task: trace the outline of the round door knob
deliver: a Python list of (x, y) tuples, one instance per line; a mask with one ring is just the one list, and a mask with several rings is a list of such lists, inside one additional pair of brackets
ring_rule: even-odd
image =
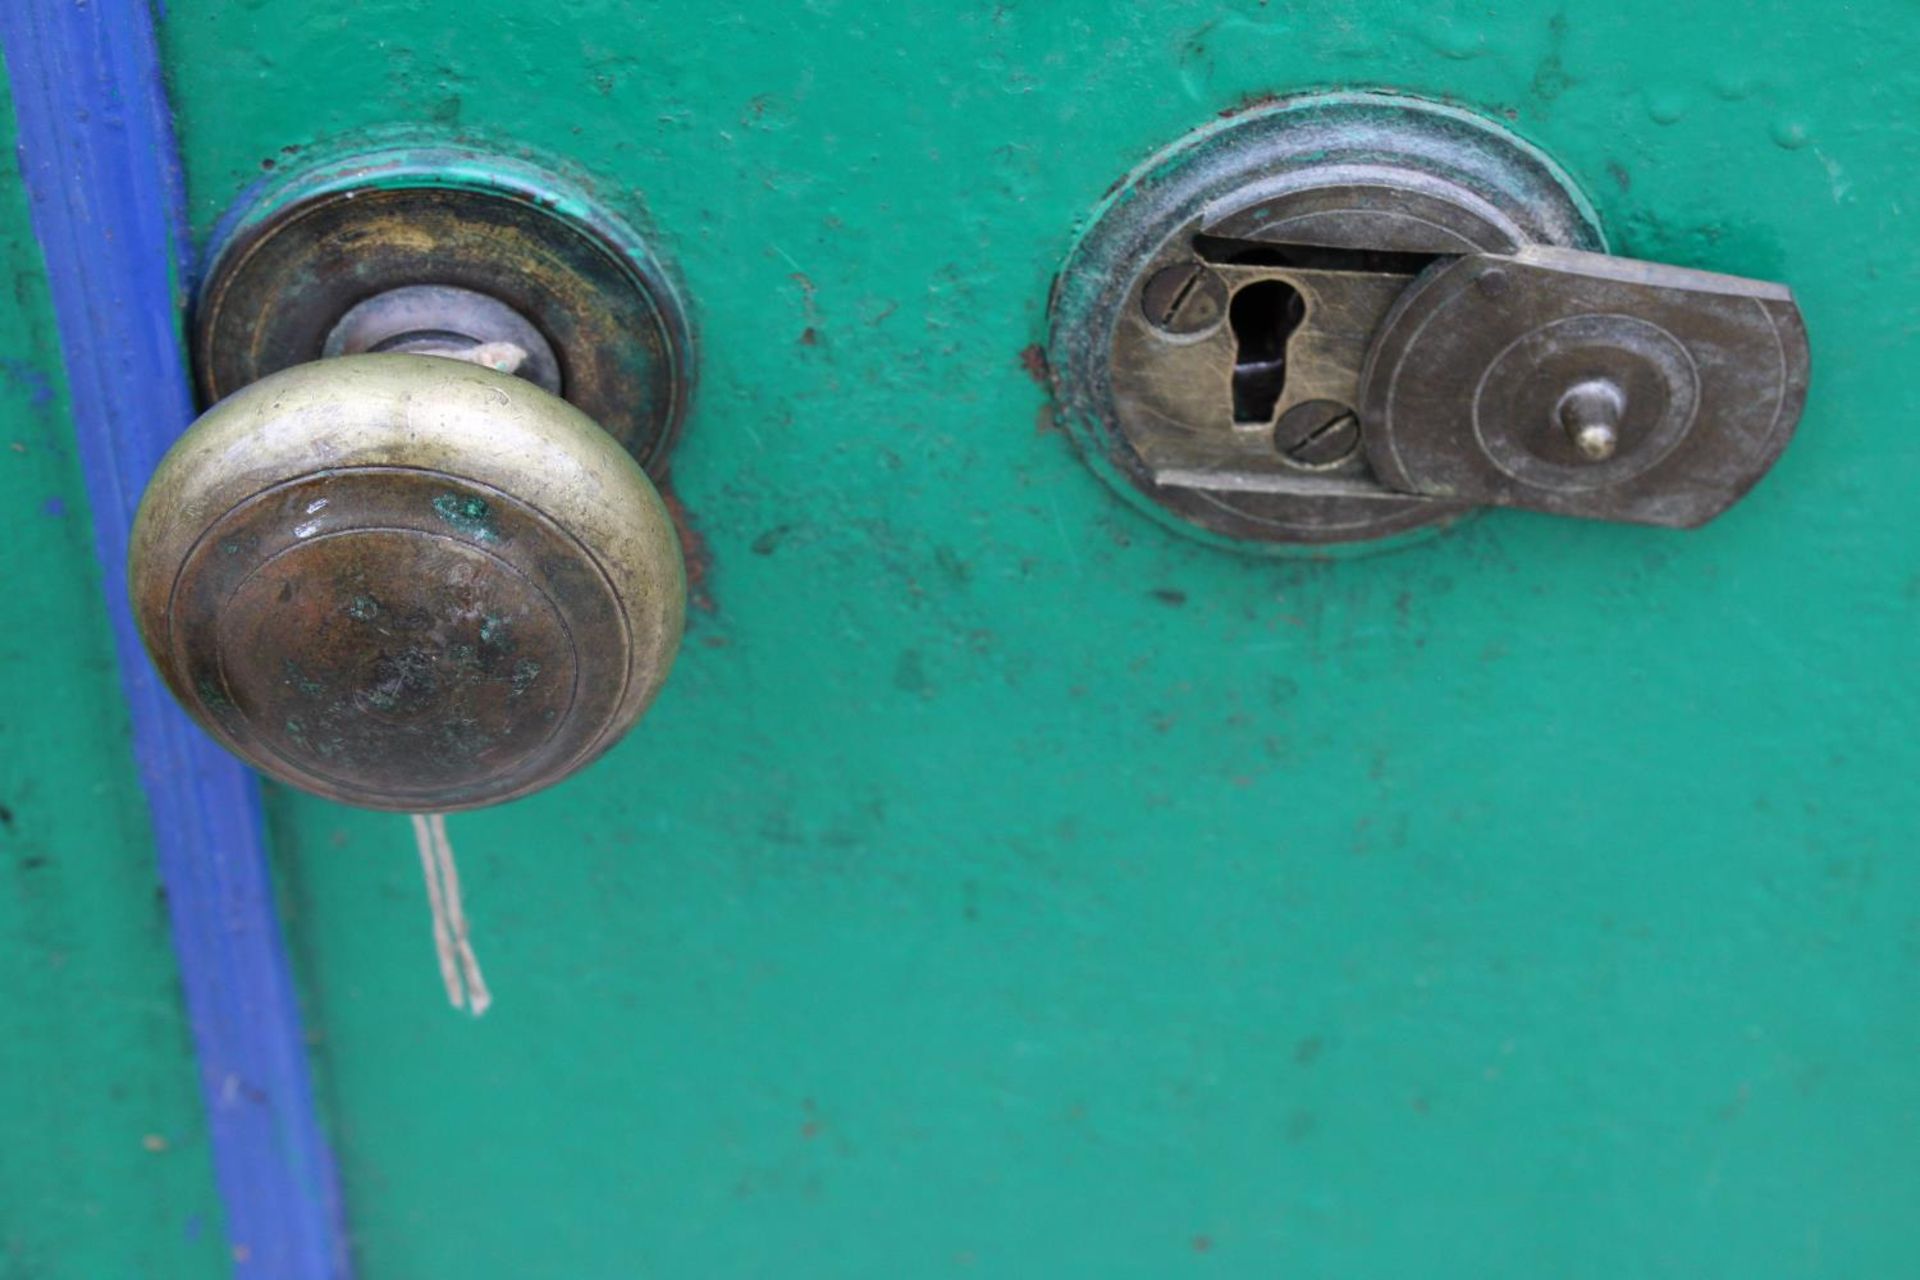
[(584, 413), (528, 381), (463, 361), (427, 355), (353, 355), (289, 368), (245, 387), (205, 413), (163, 459), (139, 508), (130, 551), (131, 596), (144, 641), (172, 691), (210, 734), (265, 773), (299, 788), (364, 807), (429, 813), (467, 808), (518, 797), (571, 775), (611, 746), (643, 712), (665, 679), (682, 631), (685, 585), (677, 534), (657, 493), (634, 459)]

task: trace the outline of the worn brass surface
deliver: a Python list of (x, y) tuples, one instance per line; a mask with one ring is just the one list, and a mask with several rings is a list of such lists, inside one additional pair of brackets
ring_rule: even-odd
[(1345, 476), (1357, 495), (1371, 490), (1364, 462), (1357, 454), (1335, 475), (1296, 462), (1277, 447), (1275, 424), (1303, 405), (1327, 400), (1350, 407), (1358, 404), (1359, 374), (1375, 329), (1413, 277), (1406, 274), (1292, 268), (1261, 265), (1221, 265), (1212, 269), (1231, 294), (1267, 281), (1280, 281), (1297, 291), (1303, 302), (1303, 318), (1287, 345), (1285, 382), (1271, 411), (1257, 421), (1235, 421), (1232, 387), (1236, 360), (1236, 336), (1224, 322), (1186, 341), (1169, 341), (1129, 314), (1115, 329), (1111, 380), (1123, 425), (1138, 425), (1128, 439), (1160, 485), (1250, 493), (1331, 495)]
[(579, 410), (523, 380), (454, 360), (414, 355), (359, 355), (294, 367), (249, 385), (202, 416), (161, 462), (137, 516), (129, 567), (135, 612), (151, 655), (176, 696), (218, 740), (270, 775), (308, 791), (371, 808), (444, 812), (515, 798), (572, 774), (610, 746), (642, 713), (664, 680), (680, 638), (685, 588), (678, 538), (657, 494), (633, 458)]

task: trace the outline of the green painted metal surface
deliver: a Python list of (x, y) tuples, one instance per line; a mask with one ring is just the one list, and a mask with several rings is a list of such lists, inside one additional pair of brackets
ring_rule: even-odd
[[(220, 1274), (225, 1250), (192, 1057), (153, 861), (146, 806), (136, 779), (94, 553), (89, 515), (71, 439), (61, 356), (19, 175), (10, 162), (0, 169), (0, 267), (11, 282), (11, 306), (0, 308), (0, 580), (0, 930), (0, 1094), (8, 1109), (0, 1140), (0, 1277), (166, 1278)], [(0, 154), (13, 155), (14, 134), (6, 97), (0, 93)]]
[[(269, 166), (402, 122), (565, 158), (649, 220), (694, 309), (703, 370), (673, 480), (697, 531), (700, 608), (674, 680), (642, 729), (589, 773), (539, 798), (451, 822), (495, 1010), (473, 1022), (443, 1003), (408, 824), (276, 794), (272, 816), (288, 914), (366, 1277), (1079, 1275), (1888, 1276), (1920, 1270), (1920, 865), (1915, 862), (1920, 541), (1914, 537), (1917, 139), (1911, 111), (1920, 38), (1909, 3), (1324, 4), (510, 3), (172, 0), (164, 30), (200, 234)], [(1261, 94), (1351, 84), (1442, 96), (1503, 118), (1583, 180), (1621, 253), (1792, 282), (1815, 338), (1816, 381), (1803, 433), (1770, 480), (1722, 522), (1688, 535), (1496, 513), (1409, 550), (1337, 561), (1255, 561), (1186, 542), (1123, 506), (1073, 456), (1029, 370), (1052, 272), (1107, 184), (1182, 132)], [(186, 1064), (58, 406), (35, 408), (33, 382), (10, 379), (3, 419), (30, 449), (0, 454), (11, 619), (44, 619), (58, 646), (10, 635), (0, 722), (7, 870), (8, 1061), (67, 1100), (68, 1120), (15, 1118), (3, 1181), (42, 1198), (0, 1209), (23, 1276), (134, 1273), (133, 1253), (62, 1263), (54, 1247), (134, 1250), (159, 1275), (206, 1198)], [(138, 1230), (111, 1244), (70, 1190), (97, 1172)], [(32, 285), (7, 344), (47, 379), (55, 364)], [(17, 276), (31, 270), (13, 206), (0, 223)]]

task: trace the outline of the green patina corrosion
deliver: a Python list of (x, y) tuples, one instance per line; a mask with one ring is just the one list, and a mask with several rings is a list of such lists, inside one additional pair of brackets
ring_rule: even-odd
[[(498, 1002), (478, 1024), (444, 1009), (405, 820), (271, 794), (282, 885), (364, 1276), (1167, 1277), (1778, 1278), (1920, 1275), (1920, 953), (1915, 646), (1920, 627), (1914, 210), (1920, 208), (1920, 29), (1906, 0), (1669, 3), (840, 0), (669, 5), (607, 0), (429, 6), (415, 0), (171, 1), (163, 31), (199, 235), (263, 169), (355, 131), (409, 122), (562, 154), (619, 201), (636, 192), (691, 305), (705, 357), (673, 484), (708, 548), (707, 594), (673, 679), (639, 731), (575, 780), (531, 800), (450, 820), (476, 943)], [(1017, 354), (1043, 339), (1047, 289), (1079, 226), (1114, 181), (1184, 132), (1260, 96), (1343, 83), (1405, 89), (1481, 109), (1538, 143), (1582, 181), (1622, 251), (1792, 282), (1808, 313), (1818, 365), (1806, 427), (1774, 475), (1722, 522), (1687, 535), (1496, 512), (1409, 550), (1330, 563), (1257, 563), (1188, 542), (1126, 508), (1078, 461)], [(6, 381), (9, 603), (74, 646), (15, 645), (0, 711), (0, 874), (51, 857), (1, 900), (16, 1013), (1, 1042), (47, 1107), (18, 1108), (0, 1168), (3, 1238), (45, 1276), (217, 1274), (205, 1161), (83, 531), (33, 514), (72, 481), (60, 423)], [(56, 368), (44, 311), (15, 320), (12, 350)]]
[(326, 684), (313, 679), (291, 657), (282, 661), (287, 684), (305, 697), (312, 698), (324, 695), (327, 691)]
[(196, 683), (196, 689), (203, 703), (209, 708), (216, 711), (227, 711), (233, 709), (233, 703), (220, 683), (211, 677), (202, 677)]
[(451, 493), (443, 493), (432, 498), (433, 509), (445, 523), (476, 539), (489, 542), (498, 540), (499, 536), (489, 504), (479, 496)]
[(513, 648), (509, 621), (495, 615), (490, 614), (483, 616), (479, 632), (480, 643), (496, 650), (509, 651)]

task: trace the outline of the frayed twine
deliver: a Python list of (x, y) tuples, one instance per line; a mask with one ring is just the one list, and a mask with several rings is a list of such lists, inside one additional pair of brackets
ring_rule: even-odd
[(451, 1006), (468, 1010), (475, 1018), (483, 1015), (493, 1002), (471, 945), (469, 929), (462, 904), (458, 873), (443, 814), (411, 815), (428, 894), (435, 948), (443, 981)]

